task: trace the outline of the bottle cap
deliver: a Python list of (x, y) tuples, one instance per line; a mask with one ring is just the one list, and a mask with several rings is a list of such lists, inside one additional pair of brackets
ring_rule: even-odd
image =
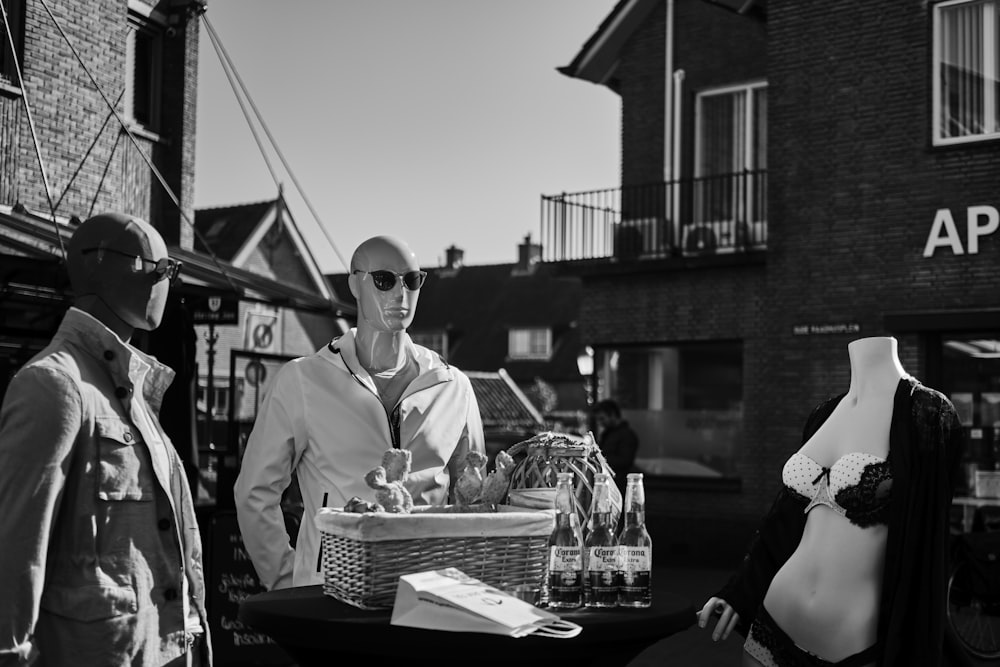
[(627, 476), (627, 480), (642, 480), (643, 478), (643, 473), (639, 472), (634, 472), (636, 473), (628, 473)]

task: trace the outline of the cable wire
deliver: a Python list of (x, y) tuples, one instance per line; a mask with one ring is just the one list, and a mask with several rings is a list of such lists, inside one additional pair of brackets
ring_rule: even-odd
[(21, 95), (38, 163), (52, 219), (63, 260), (67, 262), (67, 254), (60, 229), (57, 221), (53, 203), (51, 190), (44, 164), (40, 151), (40, 147), (35, 126), (28, 99), (27, 91), (9, 23), (8, 16), (4, 2), (0, 0), (0, 9), (2, 13), (5, 30), (10, 47), (13, 61), (21, 90)]
[(58, 31), (85, 72), (93, 85), (128, 136), (136, 150), (142, 158), (179, 211), (180, 216), (192, 229), (194, 233), (204, 246), (211, 260), (227, 282), (235, 294), (239, 295), (240, 291), (236, 286), (228, 272), (224, 268), (211, 248), (193, 222), (181, 207), (179, 200), (160, 172), (141, 148), (134, 134), (128, 127), (103, 90), (85, 63), (77, 50), (50, 9), (46, 0), (39, 1), (53, 22)]
[(344, 267), (349, 270), (348, 263), (344, 258), (332, 237), (322, 222), (321, 218), (308, 198), (274, 138), (252, 98), (220, 39), (214, 29), (206, 14), (201, 14), (201, 18), (214, 42), (217, 41), (219, 48), (233, 73), (243, 93), (254, 112), (257, 119), (299, 194), (310, 211), (324, 235)]

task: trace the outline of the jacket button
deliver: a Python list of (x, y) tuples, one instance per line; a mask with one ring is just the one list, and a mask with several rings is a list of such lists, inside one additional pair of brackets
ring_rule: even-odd
[(115, 394), (117, 398), (122, 399), (126, 398), (128, 395), (128, 389), (122, 386), (120, 386), (115, 389)]
[(158, 521), (158, 527), (161, 531), (165, 531), (169, 529), (171, 524), (169, 519), (163, 518)]
[(176, 599), (178, 595), (176, 589), (172, 588), (164, 590), (164, 599), (168, 601), (172, 601)]
[(115, 353), (111, 350), (106, 350), (103, 354), (104, 358), (109, 361), (114, 359), (115, 355)]
[(131, 442), (132, 438), (132, 434), (127, 431), (123, 433), (123, 439), (126, 443)]

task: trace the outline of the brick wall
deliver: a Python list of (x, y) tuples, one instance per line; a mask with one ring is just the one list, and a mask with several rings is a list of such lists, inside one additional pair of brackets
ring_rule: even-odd
[[(104, 210), (121, 210), (147, 218), (157, 225), (168, 242), (190, 247), (191, 232), (182, 228), (174, 204), (164, 195), (67, 44), (40, 2), (26, 1), (23, 67), (27, 100), (31, 108), (43, 160), (58, 215), (85, 217)], [(190, 214), (193, 200), (195, 95), (198, 49), (196, 22), (188, 31), (186, 14), (180, 10), (177, 35), (164, 41), (162, 142), (142, 138), (139, 145), (150, 155)], [(66, 0), (49, 0), (49, 8), (105, 94), (114, 102), (125, 86), (125, 51), (128, 13), (126, 0), (89, 0), (85, 3)], [(5, 125), (0, 153), (0, 204), (11, 205), (19, 201), (32, 210), (47, 213), (49, 207), (21, 97), (0, 92), (0, 114)]]

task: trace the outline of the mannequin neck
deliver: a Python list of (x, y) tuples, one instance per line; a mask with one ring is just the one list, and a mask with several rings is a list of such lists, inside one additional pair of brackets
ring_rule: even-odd
[(847, 396), (856, 400), (870, 393), (893, 392), (901, 379), (908, 376), (898, 357), (897, 339), (890, 337), (870, 337), (852, 341), (848, 346), (851, 368), (851, 381)]
[(401, 367), (404, 363), (406, 358), (405, 345), (405, 330), (390, 332), (379, 331), (368, 327), (361, 327), (360, 322), (356, 332), (355, 343), (358, 359), (361, 364), (369, 373), (374, 374)]
[(128, 343), (134, 332), (134, 328), (119, 317), (112, 307), (108, 305), (104, 299), (95, 294), (88, 294), (80, 297), (74, 301), (74, 306), (80, 310), (87, 313), (99, 321), (118, 336), (122, 341)]

